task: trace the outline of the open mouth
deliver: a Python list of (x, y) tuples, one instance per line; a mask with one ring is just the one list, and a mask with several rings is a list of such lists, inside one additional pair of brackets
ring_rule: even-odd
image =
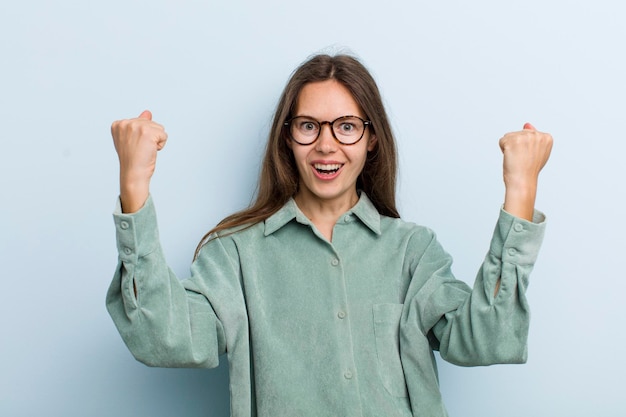
[(344, 164), (321, 164), (317, 163), (313, 165), (315, 169), (320, 175), (332, 175), (336, 173), (340, 170), (343, 165)]

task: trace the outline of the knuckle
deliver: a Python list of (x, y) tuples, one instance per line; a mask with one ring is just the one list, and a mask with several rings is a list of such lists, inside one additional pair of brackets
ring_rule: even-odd
[(131, 124), (129, 120), (127, 119), (123, 119), (125, 120), (120, 120), (118, 123), (119, 130), (122, 131), (128, 131)]
[(139, 124), (141, 125), (135, 126), (136, 131), (141, 135), (143, 135), (147, 134), (149, 130), (147, 126), (144, 124)]
[(123, 120), (115, 120), (111, 125), (111, 130), (119, 130), (121, 125), (123, 122)]

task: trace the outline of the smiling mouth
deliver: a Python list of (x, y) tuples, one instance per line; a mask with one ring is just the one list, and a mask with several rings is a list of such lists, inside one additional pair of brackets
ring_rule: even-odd
[(344, 164), (314, 164), (314, 167), (317, 172), (323, 175), (331, 175), (336, 173), (343, 165)]

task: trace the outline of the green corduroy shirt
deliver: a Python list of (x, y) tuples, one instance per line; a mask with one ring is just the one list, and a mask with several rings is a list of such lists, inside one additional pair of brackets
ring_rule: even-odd
[[(439, 350), (443, 359), (464, 366), (525, 362), (530, 311), (524, 293), (539, 249), (545, 225), (543, 213), (536, 212), (532, 223), (501, 211), (489, 249), (472, 289), (454, 277), (450, 269), (452, 261), (428, 228), (380, 215), (363, 192), (357, 204), (336, 222), (331, 243), (323, 237), (292, 200), (267, 220), (242, 231), (216, 238), (205, 245), (192, 265), (190, 278), (180, 281), (168, 267), (159, 242), (156, 215), (151, 197), (137, 214), (122, 214), (118, 207), (114, 216), (120, 262), (107, 295), (107, 308), (128, 348), (139, 361), (151, 366), (178, 367), (216, 367), (221, 354), (227, 354), (230, 376), (231, 416), (383, 417), (406, 416), (434, 417), (447, 416), (439, 389), (434, 350)], [(500, 290), (494, 295), (497, 279), (501, 278)]]

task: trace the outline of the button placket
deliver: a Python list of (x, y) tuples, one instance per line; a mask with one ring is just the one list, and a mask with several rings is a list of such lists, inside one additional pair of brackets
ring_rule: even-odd
[(339, 340), (337, 340), (338, 346), (337, 359), (340, 366), (336, 375), (344, 381), (344, 397), (346, 401), (356, 406), (350, 415), (362, 416), (359, 382), (356, 373), (356, 362), (351, 320), (351, 312), (349, 300), (347, 277), (350, 272), (349, 264), (342, 259), (343, 254), (342, 247), (353, 243), (345, 241), (346, 236), (343, 235), (355, 220), (354, 216), (346, 214), (336, 226), (343, 226), (336, 229), (332, 245), (334, 257), (331, 257), (329, 268), (333, 277), (332, 281), (334, 289), (332, 296), (332, 307), (334, 311), (334, 324)]
[[(333, 319), (332, 325), (337, 338), (336, 342), (338, 350), (336, 359), (339, 365), (336, 377), (343, 381), (343, 394), (348, 402), (357, 406), (353, 415), (362, 415), (360, 409), (360, 397), (359, 382), (355, 373), (356, 365), (353, 336), (350, 315), (350, 308), (346, 276), (349, 272), (342, 258), (343, 253), (335, 247), (335, 243), (331, 243), (332, 252), (327, 262), (331, 278), (331, 283), (333, 290), (328, 306)], [(333, 240), (337, 242), (342, 242), (342, 236), (335, 236)], [(341, 234), (341, 228), (337, 228), (336, 233)]]

